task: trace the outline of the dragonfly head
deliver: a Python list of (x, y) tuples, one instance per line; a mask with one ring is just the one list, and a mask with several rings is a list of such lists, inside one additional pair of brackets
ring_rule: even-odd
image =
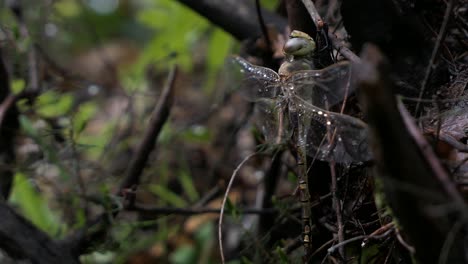
[(287, 58), (280, 67), (278, 71), (279, 75), (283, 77), (287, 77), (295, 72), (305, 70), (309, 70), (313, 69), (313, 63), (311, 58), (316, 47), (314, 40), (310, 36), (305, 33), (300, 31), (294, 30), (290, 35), (289, 39), (283, 47), (283, 51)]
[(291, 32), (289, 39), (285, 44), (283, 48), (283, 51), (287, 56), (300, 57), (308, 56), (312, 55), (316, 48), (316, 44), (314, 40), (307, 34), (297, 30)]

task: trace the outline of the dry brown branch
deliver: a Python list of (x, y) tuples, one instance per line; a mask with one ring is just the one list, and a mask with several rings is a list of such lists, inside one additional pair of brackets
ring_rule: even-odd
[(140, 178), (150, 154), (154, 149), (157, 137), (158, 137), (163, 126), (168, 119), (173, 102), (174, 94), (174, 85), (177, 75), (177, 66), (170, 71), (166, 85), (163, 90), (160, 98), (156, 106), (151, 115), (149, 124), (133, 158), (130, 163), (126, 177), (120, 185), (119, 194), (121, 194), (122, 190), (130, 188), (139, 184)]
[[(162, 215), (174, 214), (175, 215), (188, 215), (209, 214), (221, 214), (221, 208), (179, 208), (161, 207), (157, 207), (149, 206), (141, 204), (135, 204), (134, 206), (130, 206), (125, 210), (135, 211), (153, 214)], [(276, 208), (265, 208), (261, 209), (253, 208), (240, 208), (238, 210), (240, 214), (248, 214), (267, 215), (271, 215), (279, 212)]]

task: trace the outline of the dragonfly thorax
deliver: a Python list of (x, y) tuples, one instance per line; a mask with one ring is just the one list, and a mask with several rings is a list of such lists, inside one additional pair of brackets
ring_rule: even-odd
[(310, 60), (304, 58), (302, 59), (295, 59), (290, 61), (286, 61), (282, 63), (278, 71), (279, 75), (284, 78), (289, 76), (294, 73), (298, 71), (311, 70), (313, 69), (313, 62)]

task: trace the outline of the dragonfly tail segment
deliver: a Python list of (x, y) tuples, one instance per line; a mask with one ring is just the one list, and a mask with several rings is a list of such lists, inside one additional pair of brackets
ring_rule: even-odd
[(302, 240), (306, 259), (310, 256), (311, 245), (312, 241), (311, 232), (311, 208), (310, 195), (308, 185), (306, 155), (301, 149), (297, 149), (297, 163), (299, 176), (298, 178), (300, 199), (302, 210)]

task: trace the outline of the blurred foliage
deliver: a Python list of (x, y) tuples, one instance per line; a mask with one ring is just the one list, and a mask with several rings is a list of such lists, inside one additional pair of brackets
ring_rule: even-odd
[(22, 173), (19, 172), (15, 174), (14, 183), (14, 187), (12, 190), (11, 202), (19, 208), (23, 215), (39, 228), (53, 237), (57, 237), (65, 231), (66, 231), (66, 227), (63, 223), (59, 215), (48, 207), (48, 202), (37, 190), (32, 182)]
[[(143, 133), (169, 68), (177, 64), (190, 79), (195, 79), (194, 84), (183, 84), (201, 94), (200, 99), (211, 98), (226, 57), (230, 54), (235, 44), (231, 36), (191, 10), (173, 0), (67, 0), (43, 1), (21, 0), (29, 36), (20, 34), (18, 22), (3, 2), (0, 6), (0, 42), (6, 55), (11, 77), (11, 89), (16, 94), (30, 88), (28, 57), (34, 43), (42, 49), (36, 53), (39, 62), (38, 73), (40, 93), (36, 99), (19, 101), (22, 151), (20, 155), (11, 201), (26, 218), (53, 237), (62, 237), (66, 232), (83, 226), (94, 214), (115, 210), (109, 205), (119, 199), (112, 194), (123, 176)], [(170, 215), (149, 219), (126, 218), (115, 220), (108, 239), (89, 254), (80, 258), (85, 263), (124, 263), (132, 256), (148, 249), (158, 248), (158, 257), (170, 263), (218, 263), (214, 218), (191, 217), (201, 223), (189, 234), (180, 239), (184, 221), (174, 216)], [(166, 152), (177, 142), (183, 145), (209, 145), (215, 135), (204, 125), (192, 123), (184, 127), (170, 120), (164, 127), (158, 139), (159, 145), (168, 156), (152, 157), (152, 163), (146, 169), (144, 190), (154, 206), (171, 206), (185, 209), (201, 199), (203, 194), (192, 173), (186, 154)], [(241, 211), (229, 198), (225, 214), (233, 216), (234, 221), (240, 221)], [(271, 9), (278, 1), (261, 1)]]

